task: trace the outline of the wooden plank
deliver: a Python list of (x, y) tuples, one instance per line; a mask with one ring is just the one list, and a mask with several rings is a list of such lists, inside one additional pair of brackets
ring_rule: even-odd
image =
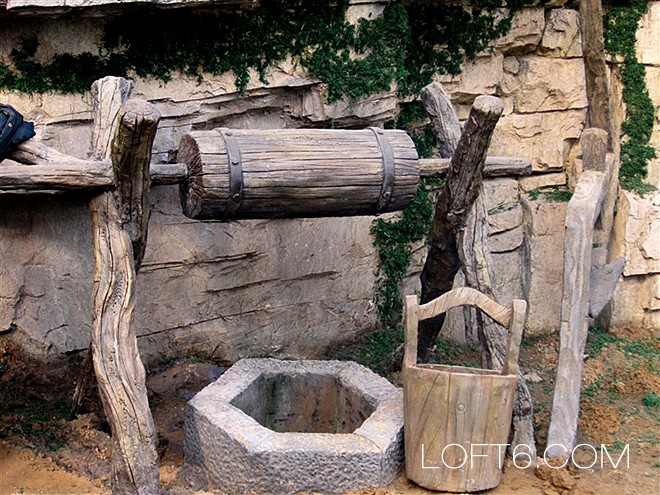
[(41, 165), (10, 165), (0, 164), (0, 190), (4, 191), (21, 190), (25, 192), (32, 190), (42, 191), (46, 190), (61, 191), (99, 189), (110, 189), (114, 187), (114, 179), (110, 162), (93, 162), (84, 164), (78, 163), (65, 163)]
[(587, 318), (590, 294), (589, 282), (590, 278), (592, 245), (594, 225), (600, 211), (604, 194), (605, 176), (603, 172), (588, 170), (581, 175), (568, 206), (566, 217), (564, 240), (564, 268), (560, 325), (560, 349), (550, 425), (548, 435), (548, 447), (546, 452), (549, 457), (561, 457), (572, 451), (576, 439), (583, 365), (583, 358), (588, 328)]
[(443, 294), (435, 299), (419, 306), (418, 312), (420, 321), (433, 318), (440, 314), (444, 313), (450, 309), (457, 306), (466, 305), (477, 307), (503, 326), (508, 327), (511, 322), (511, 318), (512, 314), (511, 310), (500, 305), (481, 292), (469, 287), (460, 287)]

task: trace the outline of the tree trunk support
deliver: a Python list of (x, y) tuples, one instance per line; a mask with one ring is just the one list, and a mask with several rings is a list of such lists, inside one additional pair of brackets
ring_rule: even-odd
[(112, 431), (113, 447), (113, 469), (112, 478), (113, 494), (156, 494), (160, 493), (154, 426), (148, 403), (144, 368), (139, 356), (136, 336), (132, 323), (135, 300), (135, 279), (146, 245), (148, 214), (149, 166), (153, 141), (160, 116), (152, 105), (142, 101), (129, 100), (119, 113), (119, 124), (110, 149), (117, 188), (115, 192), (105, 192), (91, 199), (96, 267), (94, 283), (92, 343), (95, 370), (100, 394)]
[[(503, 102), (497, 98), (488, 96), (479, 96), (475, 100), (463, 132), (452, 156), (446, 181), (437, 203), (429, 235), (429, 252), (421, 276), (422, 287), (421, 302), (423, 304), (451, 290), (454, 278), (461, 265), (461, 261), (457, 242), (458, 236), (464, 228), (470, 208), (479, 194), (486, 154), (494, 128), (503, 110)], [(418, 359), (422, 362), (428, 361), (430, 350), (433, 346), (444, 321), (444, 313), (434, 318), (420, 322), (418, 348)], [(433, 102), (444, 101), (440, 84), (435, 83), (426, 87), (423, 92), (425, 104), (435, 109), (434, 118), (438, 118), (442, 111), (441, 106)]]

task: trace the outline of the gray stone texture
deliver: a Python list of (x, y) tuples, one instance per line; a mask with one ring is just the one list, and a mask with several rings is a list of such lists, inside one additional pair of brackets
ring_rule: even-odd
[[(321, 492), (325, 494), (336, 494), (361, 488), (385, 486), (397, 475), (403, 463), (403, 408), (401, 391), (379, 376), (355, 363), (331, 361), (281, 361), (270, 359), (246, 359), (238, 362), (216, 381), (201, 391), (189, 402), (185, 430), (185, 448), (186, 464), (211, 488), (234, 494), (286, 494), (304, 492)], [(277, 433), (262, 425), (235, 405), (238, 397), (245, 403), (244, 393), (253, 389), (256, 382), (263, 376), (288, 381), (317, 380), (321, 376), (335, 380), (343, 387), (351, 389), (369, 403), (373, 411), (354, 432), (348, 434), (284, 432)], [(292, 404), (286, 392), (271, 397), (272, 388), (267, 386), (250, 398), (256, 403), (276, 403), (279, 399), (287, 401), (286, 407), (300, 407), (291, 414), (311, 419), (324, 409), (324, 399), (332, 403), (333, 397), (320, 398), (315, 405), (306, 400)]]

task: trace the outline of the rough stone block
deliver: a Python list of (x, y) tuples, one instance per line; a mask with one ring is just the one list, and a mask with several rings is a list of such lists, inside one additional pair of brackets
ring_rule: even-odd
[(520, 178), (520, 187), (523, 192), (527, 192), (541, 188), (559, 186), (565, 185), (567, 182), (566, 174), (561, 172), (557, 173), (553, 173), (537, 174), (527, 177)]
[(658, 50), (658, 41), (660, 38), (660, 1), (649, 1), (649, 12), (641, 19), (637, 33), (637, 45), (636, 47), (639, 59), (644, 64), (660, 66), (660, 50)]
[(512, 251), (522, 245), (524, 238), (524, 230), (522, 226), (518, 226), (518, 227), (505, 231), (494, 234), (489, 237), (489, 242), (491, 253), (500, 253)]
[(660, 274), (651, 274), (653, 275), (623, 277), (617, 285), (611, 306), (610, 323), (610, 330), (633, 328), (644, 328), (656, 330), (660, 328)]
[(622, 256), (610, 263), (602, 267), (592, 267), (590, 278), (590, 287), (589, 316), (593, 317), (597, 317), (612, 298), (617, 284), (623, 272), (625, 260)]
[(653, 273), (660, 273), (660, 192), (656, 192), (643, 198), (631, 192), (620, 190), (617, 206), (617, 214), (615, 218), (612, 253), (612, 257), (625, 257), (626, 265), (623, 272), (625, 276), (642, 275)]
[(579, 11), (568, 9), (552, 9), (549, 13), (542, 40), (538, 51), (546, 56), (563, 58), (582, 57), (581, 35), (579, 17)]
[(513, 114), (502, 117), (495, 129), (489, 150), (489, 154), (503, 156), (523, 156), (531, 159), (533, 172), (542, 172), (562, 170), (564, 163), (564, 154), (565, 140), (579, 138), (585, 125), (586, 110), (570, 110), (557, 112), (546, 112), (531, 114)]
[(503, 63), (504, 57), (500, 54), (493, 54), (486, 57), (479, 57), (472, 61), (466, 63), (461, 73), (455, 76), (441, 76), (440, 79), (444, 88), (450, 96), (452, 103), (459, 104), (471, 104), (477, 96), (485, 94), (494, 94), (496, 91), (503, 77)]
[(530, 243), (530, 280), (528, 301), (529, 309), (526, 327), (530, 335), (553, 332), (559, 330), (563, 277), (563, 249), (564, 223), (566, 214), (567, 202), (547, 202), (541, 198), (535, 201), (523, 195), (522, 200), (527, 215), (530, 219), (531, 238)]
[(483, 184), (484, 188), (484, 202), (488, 212), (503, 210), (513, 205), (518, 205), (520, 197), (518, 187), (518, 180), (509, 178), (497, 178), (499, 179), (484, 180)]
[(509, 54), (513, 53), (518, 54), (531, 52), (535, 50), (541, 40), (542, 35), (545, 23), (545, 10), (541, 7), (523, 9), (516, 14), (512, 22), (512, 26), (509, 33), (496, 41), (496, 48), (504, 53)]
[[(279, 361), (271, 359), (247, 359), (238, 362), (216, 381), (201, 391), (189, 402), (186, 426), (185, 450), (186, 464), (196, 467), (211, 487), (231, 494), (286, 494), (303, 492), (342, 493), (352, 490), (387, 485), (397, 474), (403, 462), (403, 401), (401, 391), (382, 378), (355, 363), (330, 361)], [(359, 417), (351, 432), (343, 432), (348, 416)], [(361, 400), (368, 406), (358, 410)]]
[(510, 230), (523, 225), (524, 215), (523, 208), (519, 205), (508, 205), (508, 206), (493, 210), (488, 211), (489, 231), (491, 235)]
[(514, 109), (516, 113), (531, 113), (586, 108), (588, 103), (584, 83), (584, 65), (582, 59), (561, 59), (533, 56), (521, 58), (520, 90), (515, 98)]

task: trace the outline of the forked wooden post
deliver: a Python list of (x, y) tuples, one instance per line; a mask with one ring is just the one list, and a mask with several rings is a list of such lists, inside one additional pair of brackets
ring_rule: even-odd
[(114, 493), (149, 495), (160, 493), (154, 425), (149, 407), (145, 382), (145, 371), (138, 352), (137, 341), (132, 321), (135, 304), (135, 277), (146, 243), (147, 222), (149, 217), (146, 199), (149, 187), (149, 165), (153, 141), (160, 116), (152, 105), (142, 101), (129, 100), (120, 112), (119, 123), (112, 145), (112, 157), (117, 191), (101, 193), (91, 200), (96, 266), (94, 281), (92, 343), (95, 370), (100, 394), (112, 431), (113, 447), (113, 465), (112, 484)]
[[(454, 278), (461, 265), (457, 243), (458, 232), (464, 228), (468, 213), (479, 193), (487, 151), (495, 126), (499, 119), (504, 107), (503, 102), (498, 98), (490, 96), (480, 96), (476, 98), (450, 163), (447, 179), (436, 205), (429, 236), (429, 250), (420, 279), (422, 284), (421, 302), (425, 303), (452, 289)], [(444, 320), (444, 314), (437, 317), (420, 323), (419, 333), (418, 356), (421, 361), (427, 361), (429, 351), (433, 346)], [(440, 91), (434, 84), (424, 88), (431, 93)]]

